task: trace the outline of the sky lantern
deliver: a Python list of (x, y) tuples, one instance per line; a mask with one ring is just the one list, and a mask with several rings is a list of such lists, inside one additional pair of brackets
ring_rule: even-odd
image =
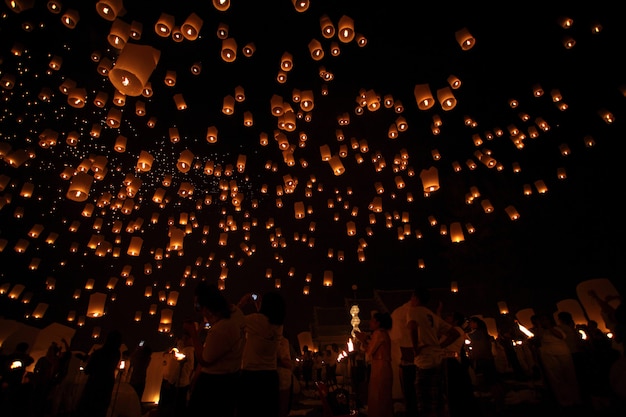
[(123, 48), (114, 66), (109, 72), (109, 78), (112, 84), (122, 93), (129, 96), (140, 96), (159, 60), (161, 52), (151, 46), (128, 43)]
[(457, 42), (460, 46), (462, 50), (466, 51), (470, 49), (475, 45), (476, 41), (468, 29), (464, 27), (460, 29), (455, 32), (455, 38)]
[(114, 21), (118, 16), (123, 15), (125, 11), (122, 0), (99, 0), (96, 4), (96, 10), (99, 15), (106, 20), (110, 21)]
[(90, 294), (88, 307), (87, 310), (87, 317), (95, 318), (102, 317), (105, 313), (105, 305), (107, 297), (106, 293), (95, 292)]
[(116, 18), (113, 22), (111, 26), (109, 34), (107, 38), (110, 45), (115, 48), (120, 50), (123, 49), (127, 42), (130, 35), (130, 24), (120, 19)]
[(510, 206), (505, 207), (505, 211), (509, 217), (510, 219), (514, 221), (519, 219), (520, 218), (520, 214), (519, 213), (513, 205), (508, 205)]
[(220, 55), (222, 59), (226, 62), (231, 63), (235, 61), (237, 56), (237, 43), (235, 39), (230, 37), (222, 40), (221, 52)]
[(175, 18), (173, 15), (163, 12), (162, 12), (159, 17), (154, 27), (155, 32), (158, 36), (163, 37), (168, 37), (170, 36), (175, 25)]
[(444, 87), (437, 90), (436, 94), (439, 102), (441, 106), (442, 110), (447, 111), (452, 110), (456, 105), (456, 99), (454, 96), (450, 87)]
[(170, 241), (169, 244), (169, 250), (176, 250), (178, 251), (183, 249), (183, 243), (185, 235), (185, 230), (175, 227), (170, 227), (169, 232)]
[(196, 13), (192, 12), (186, 19), (181, 26), (181, 32), (185, 39), (192, 41), (197, 39), (203, 24), (203, 19), (199, 17)]
[(328, 15), (324, 14), (320, 17), (320, 28), (322, 36), (327, 39), (331, 39), (335, 34), (335, 27), (332, 21)]
[(79, 202), (83, 202), (87, 200), (93, 181), (93, 177), (86, 173), (82, 172), (78, 172), (71, 180), (66, 196), (68, 199)]
[(61, 21), (66, 27), (70, 29), (74, 29), (78, 23), (80, 19), (80, 15), (78, 11), (75, 9), (68, 8), (65, 12), (61, 17)]
[(190, 150), (186, 149), (181, 152), (177, 163), (176, 166), (179, 171), (183, 173), (187, 173), (191, 168), (193, 162), (194, 156), (194, 155)]
[(416, 100), (419, 110), (427, 110), (433, 107), (435, 102), (428, 84), (417, 84), (414, 88), (414, 96)]
[(295, 10), (300, 13), (307, 11), (310, 5), (310, 1), (308, 0), (291, 0)]
[(428, 193), (436, 191), (439, 189), (439, 184), (438, 171), (436, 167), (433, 166), (427, 169), (423, 169), (420, 173), (420, 178), (422, 182), (424, 192), (428, 192)]
[(354, 25), (354, 21), (350, 16), (344, 15), (339, 18), (338, 24), (338, 32), (337, 32), (339, 40), (344, 43), (349, 43), (354, 39), (355, 35)]
[(323, 59), (324, 55), (325, 55), (324, 50), (320, 41), (316, 39), (313, 39), (309, 42), (308, 47), (311, 58), (317, 61)]
[(127, 253), (130, 256), (139, 256), (143, 244), (143, 240), (142, 238), (137, 236), (133, 236), (128, 246)]
[(333, 271), (331, 270), (325, 270), (323, 274), (323, 286), (328, 287), (332, 286), (333, 284)]

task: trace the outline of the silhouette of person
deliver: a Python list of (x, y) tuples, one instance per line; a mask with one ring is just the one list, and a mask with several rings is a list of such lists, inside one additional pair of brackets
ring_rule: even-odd
[(115, 382), (115, 372), (121, 357), (122, 333), (118, 330), (114, 329), (108, 335), (102, 347), (95, 350), (89, 357), (85, 367), (85, 371), (87, 378), (84, 389), (78, 403), (76, 417), (106, 417), (111, 400)]

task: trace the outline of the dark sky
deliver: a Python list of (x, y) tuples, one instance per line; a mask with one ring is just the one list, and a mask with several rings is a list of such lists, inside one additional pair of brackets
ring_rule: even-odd
[[(55, 320), (67, 324), (68, 311), (85, 316), (91, 292), (107, 293), (106, 317), (86, 319), (86, 326), (77, 328), (76, 343), (85, 343), (94, 327), (122, 327), (128, 337), (167, 344), (170, 336), (157, 332), (161, 310), (174, 309), (174, 332), (182, 319), (193, 314), (191, 296), (197, 280), (224, 281), (226, 295), (234, 301), (248, 291), (274, 291), (278, 283), (289, 304), (288, 327), (291, 335), (309, 328), (314, 306), (342, 306), (346, 297), (371, 297), (373, 289), (407, 289), (419, 284), (446, 289), (453, 280), (484, 295), (471, 313), (494, 314), (497, 301), (506, 300), (511, 310), (546, 305), (575, 296), (576, 283), (593, 278), (609, 278), (623, 291), (623, 230), (619, 194), (624, 175), (621, 162), (625, 130), (623, 45), (626, 33), (614, 10), (606, 7), (550, 11), (530, 6), (514, 11), (440, 5), (417, 14), (404, 2), (312, 1), (309, 10), (298, 14), (289, 0), (271, 2), (233, 2), (229, 11), (219, 12), (209, 2), (129, 1), (115, 25), (144, 24), (141, 36), (126, 43), (153, 46), (161, 55), (150, 77), (152, 97), (126, 95), (123, 105), (114, 102), (115, 86), (97, 69), (107, 60), (114, 64), (123, 51), (107, 42), (113, 23), (97, 15), (95, 2), (63, 1), (60, 13), (51, 12), (43, 0), (18, 13), (0, 5), (0, 76), (2, 80), (0, 122), (0, 241), (0, 284), (7, 291), (24, 284), (17, 300), (0, 295), (0, 315), (42, 327)], [(86, 202), (65, 198), (70, 182), (60, 174), (77, 170), (82, 162), (105, 156), (107, 174), (93, 182)], [(192, 12), (202, 19), (199, 39), (178, 41), (155, 34), (154, 25), (165, 12), (180, 27)], [(451, 90), (458, 103), (452, 110), (443, 110), (438, 102), (429, 110), (418, 110), (413, 87), (426, 83), (436, 101), (436, 91), (449, 86), (450, 77), (461, 80), (460, 88)], [(321, 36), (320, 18), (327, 15), (337, 28), (342, 15), (352, 18), (356, 34), (367, 38), (366, 46)], [(271, 96), (280, 96), (298, 117), (294, 131), (283, 131), (271, 110)], [(217, 30), (222, 23), (238, 46), (235, 62), (222, 61)], [(74, 109), (58, 87), (69, 80), (87, 93), (86, 106)], [(440, 189), (425, 197), (419, 172), (434, 166), (438, 171)], [(321, 156), (321, 145), (340, 158), (346, 171), (337, 177)], [(245, 91), (245, 100), (236, 102), (233, 116), (222, 113), (224, 97), (233, 96), (238, 87)], [(185, 230), (183, 250), (168, 250), (170, 226)], [(369, 90), (381, 99), (380, 110), (363, 109), (358, 95)], [(465, 28), (475, 37), (475, 47), (463, 51), (454, 33)], [(459, 222), (466, 240), (455, 244), (441, 230)], [(141, 173), (135, 169), (142, 150), (155, 157), (151, 171)], [(175, 165), (186, 149), (194, 154), (194, 167), (183, 173)], [(294, 97), (311, 90), (315, 106), (304, 112)], [(276, 80), (285, 53), (294, 60), (283, 84)], [(62, 15), (75, 9), (81, 17), (74, 29), (62, 25)], [(326, 53), (320, 61), (312, 59), (307, 45), (317, 39)], [(158, 292), (181, 292), (175, 307), (158, 300)], [(140, 256), (128, 256), (127, 249), (133, 236), (143, 240)], [(409, 128), (391, 140), (387, 132), (403, 117)], [(42, 319), (26, 318), (41, 302), (50, 305)], [(17, 167), (10, 165), (10, 157), (25, 151), (32, 158)], [(106, 122), (115, 111), (122, 114), (120, 127), (110, 127)], [(113, 146), (120, 135), (127, 137), (126, 152), (117, 152)], [(219, 129), (217, 144), (205, 140), (209, 126)], [(158, 188), (166, 190), (166, 201), (159, 206), (152, 198)], [(109, 95), (103, 108), (92, 103), (100, 91)], [(285, 136), (290, 145), (288, 153), (278, 146), (277, 133)], [(208, 162), (222, 168), (220, 176), (204, 172)], [(188, 109), (177, 110), (173, 97), (183, 95)], [(134, 195), (128, 195), (129, 177), (141, 183)], [(490, 169), (478, 156), (491, 155), (498, 164)], [(243, 173), (234, 168), (240, 154), (247, 156)], [(383, 211), (375, 214), (368, 206), (379, 197)], [(324, 271), (332, 271), (333, 286), (323, 286)], [(304, 204), (305, 218), (295, 219), (295, 205)], [(245, 58), (242, 47), (253, 42), (256, 52)], [(521, 217), (511, 221), (505, 208), (513, 207)], [(163, 79), (175, 72), (176, 85), (166, 86)], [(246, 111), (253, 116), (254, 126), (243, 126)], [(136, 103), (144, 103), (147, 115), (136, 115)], [(128, 286), (123, 267), (130, 267), (133, 284)], [(607, 124), (600, 115), (609, 110), (615, 119)], [(89, 242), (111, 249), (102, 256)], [(437, 135), (431, 128), (437, 117), (443, 122)], [(77, 145), (66, 142), (74, 131), (80, 136)], [(244, 197), (239, 209), (232, 202), (235, 195)], [(53, 145), (40, 138), (47, 134), (57, 138)], [(333, 43), (341, 48), (338, 57), (330, 54)], [(195, 63), (203, 69), (196, 76), (189, 70)], [(548, 191), (540, 194), (536, 182), (543, 181)], [(171, 129), (177, 129), (181, 140), (171, 140)], [(106, 288), (112, 277), (119, 281), (113, 290)], [(93, 290), (83, 288), (89, 278), (95, 281)], [(564, 17), (572, 19), (571, 28), (560, 24)], [(142, 322), (133, 322), (136, 311), (142, 311)], [(154, 288), (152, 297), (144, 297), (146, 286)], [(571, 49), (564, 46), (565, 38), (576, 41)], [(184, 187), (193, 187), (192, 195), (180, 193)], [(51, 277), (55, 290), (45, 290)], [(59, 69), (49, 66), (58, 57)], [(390, 96), (393, 107), (382, 104)], [(148, 314), (153, 303), (158, 313)], [(155, 260), (160, 249), (166, 256)], [(109, 194), (108, 206), (100, 203)]]

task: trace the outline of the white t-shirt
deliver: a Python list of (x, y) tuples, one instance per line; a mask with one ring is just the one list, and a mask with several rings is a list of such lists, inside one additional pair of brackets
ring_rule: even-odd
[(439, 339), (441, 335), (449, 330), (452, 326), (446, 322), (439, 316), (426, 307), (422, 306), (418, 306), (407, 310), (407, 326), (412, 320), (417, 324), (418, 344), (419, 353), (415, 358), (415, 365), (419, 368), (427, 369), (439, 366), (442, 362), (444, 351), (440, 346)]

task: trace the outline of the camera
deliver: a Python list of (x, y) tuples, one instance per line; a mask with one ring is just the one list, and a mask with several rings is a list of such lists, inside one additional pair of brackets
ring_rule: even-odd
[(252, 293), (251, 296), (252, 300), (256, 301), (258, 299), (258, 295), (256, 293)]

